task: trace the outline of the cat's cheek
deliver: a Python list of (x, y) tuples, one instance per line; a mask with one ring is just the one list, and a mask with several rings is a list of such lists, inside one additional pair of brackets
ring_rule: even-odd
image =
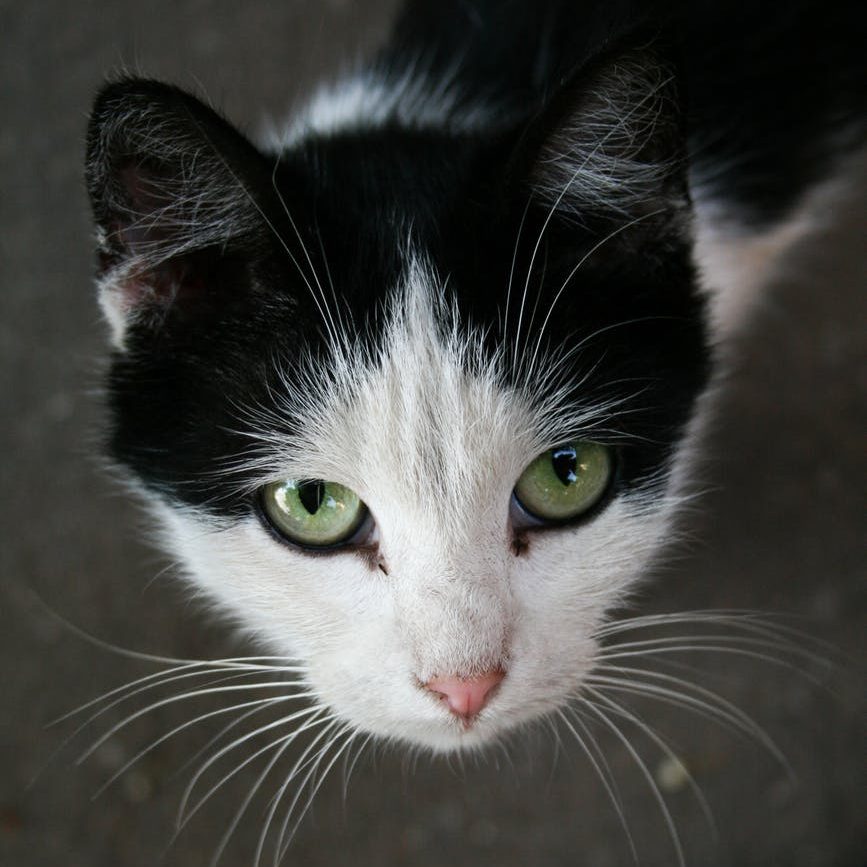
[(357, 557), (345, 555), (328, 558), (327, 568), (323, 558), (305, 554), (275, 540), (254, 516), (232, 523), (214, 522), (183, 509), (160, 506), (157, 511), (166, 536), (164, 543), (169, 549), (180, 553), (186, 577), (228, 616), (256, 638), (267, 643), (272, 651), (307, 661), (340, 636), (353, 611), (367, 610), (383, 603), (375, 581), (369, 580), (370, 569)]
[(623, 603), (644, 573), (668, 528), (671, 513), (662, 497), (652, 507), (645, 498), (617, 498), (590, 523), (534, 533), (525, 552), (513, 560), (510, 579), (517, 612), (512, 653), (517, 675), (519, 665), (530, 672), (523, 687), (528, 702), (538, 690), (551, 698), (553, 707), (561, 705), (579, 690), (582, 680), (593, 666), (598, 651), (594, 636), (613, 608)]
[(443, 722), (429, 696), (423, 694), (412, 676), (412, 663), (395, 625), (393, 595), (379, 570), (373, 571), (358, 557), (348, 553), (326, 558), (307, 555), (276, 542), (254, 518), (223, 527), (185, 510), (162, 506), (157, 510), (166, 536), (165, 543), (181, 554), (187, 577), (224, 612), (272, 651), (291, 657), (306, 666), (308, 681), (318, 699), (354, 728), (419, 743), (441, 742), (444, 749), (449, 738), (442, 739)]

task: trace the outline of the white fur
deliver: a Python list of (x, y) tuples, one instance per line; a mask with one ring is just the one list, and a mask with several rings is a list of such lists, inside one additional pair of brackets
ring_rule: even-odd
[[(483, 360), (476, 335), (459, 334), (440, 294), (440, 280), (426, 268), (416, 263), (390, 312), (382, 353), (366, 358), (357, 347), (336, 345), (328, 370), (285, 370), (286, 392), (279, 397), (284, 421), (316, 433), (283, 440), (274, 435), (274, 418), (254, 408), (238, 422), (248, 426), (256, 453), (244, 462), (264, 482), (287, 478), (326, 478), (351, 487), (367, 503), (375, 520), (380, 560), (387, 574), (353, 550), (313, 556), (276, 541), (255, 517), (223, 524), (165, 503), (159, 508), (172, 550), (180, 552), (191, 580), (279, 653), (298, 658), (306, 665), (312, 690), (357, 729), (439, 750), (481, 745), (509, 729), (556, 708), (576, 690), (594, 660), (594, 633), (612, 606), (622, 600), (667, 532), (672, 501), (658, 492), (617, 498), (590, 523), (531, 534), (528, 551), (517, 557), (511, 549), (509, 498), (518, 475), (539, 452), (556, 444), (566, 431), (548, 397), (539, 402), (528, 388), (509, 389), (502, 382), (503, 359)], [(421, 683), (436, 675), (470, 675), (497, 666), (507, 671), (501, 688), (471, 728), (465, 729)], [(580, 417), (573, 416), (572, 435), (580, 435)], [(586, 407), (584, 421), (603, 408)]]
[(509, 114), (479, 100), (463, 100), (456, 77), (446, 75), (435, 81), (416, 69), (410, 69), (401, 74), (389, 76), (377, 71), (365, 70), (320, 87), (305, 106), (293, 116), (288, 124), (278, 125), (269, 121), (262, 135), (263, 144), (271, 150), (280, 151), (296, 144), (304, 138), (379, 128), (390, 123), (403, 128), (458, 133), (482, 129), (492, 130), (509, 119)]
[(97, 281), (97, 299), (104, 317), (109, 327), (109, 334), (111, 343), (115, 349), (123, 351), (125, 347), (125, 335), (135, 313), (134, 305), (130, 301), (129, 295), (122, 290), (121, 283), (118, 279), (117, 269), (114, 269), (105, 277)]
[(583, 210), (597, 208), (606, 212), (619, 211), (625, 215), (646, 212), (654, 203), (658, 205), (664, 181), (673, 167), (666, 161), (646, 156), (647, 148), (671, 121), (667, 99), (673, 76), (666, 67), (641, 54), (627, 54), (598, 73), (587, 94), (544, 144), (533, 175), (534, 193), (541, 201), (580, 216)]

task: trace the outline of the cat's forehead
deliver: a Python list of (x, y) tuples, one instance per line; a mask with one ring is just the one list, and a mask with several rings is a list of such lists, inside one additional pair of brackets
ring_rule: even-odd
[[(453, 492), (464, 499), (485, 496), (494, 476), (512, 477), (539, 448), (539, 428), (528, 396), (504, 375), (505, 357), (487, 346), (481, 333), (461, 324), (457, 311), (446, 302), (441, 279), (431, 266), (413, 257), (385, 312), (385, 323), (373, 341), (359, 341), (336, 329), (331, 336), (327, 357), (285, 362), (271, 413), (282, 415), (278, 428), (273, 417), (263, 418), (252, 434), (259, 444), (260, 464), (277, 476), (326, 478), (347, 484), (363, 493), (380, 485), (415, 501), (420, 487)], [(290, 424), (292, 435), (275, 435), (275, 429), (286, 430)]]
[(413, 255), (383, 317), (385, 322), (372, 343), (334, 334), (329, 355), (284, 361), (267, 409), (246, 415), (245, 424), (254, 457), (242, 469), (247, 489), (283, 479), (325, 479), (352, 488), (369, 506), (381, 528), (392, 538), (408, 532), (414, 548), (429, 543), (442, 552), (503, 530), (513, 487), (522, 470), (539, 454), (606, 413), (605, 405), (563, 406), (545, 395), (539, 366), (527, 382), (515, 376), (510, 351), (462, 319), (456, 305), (444, 289), (446, 281), (422, 256)]

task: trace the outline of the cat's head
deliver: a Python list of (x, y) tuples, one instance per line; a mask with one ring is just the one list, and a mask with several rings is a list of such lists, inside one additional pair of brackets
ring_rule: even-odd
[(665, 66), (648, 53), (626, 52), (581, 72), (532, 119), (450, 118), (416, 124), (395, 113), (319, 135), (313, 130), (276, 154), (260, 151), (214, 111), (176, 88), (138, 79), (107, 86), (97, 99), (88, 136), (87, 180), (98, 230), (100, 299), (115, 346), (109, 381), (111, 455), (128, 470), (162, 521), (168, 543), (197, 587), (275, 652), (301, 661), (312, 690), (342, 718), (362, 730), (443, 750), (479, 745), (568, 701), (594, 661), (595, 633), (665, 539), (673, 507), (672, 464), (708, 369), (702, 308), (695, 285), (676, 99)]

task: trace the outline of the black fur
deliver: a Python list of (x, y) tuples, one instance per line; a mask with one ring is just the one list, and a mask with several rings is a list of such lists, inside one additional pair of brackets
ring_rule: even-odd
[[(107, 86), (97, 98), (88, 134), (87, 179), (95, 217), (104, 235), (100, 263), (102, 275), (114, 275), (132, 310), (123, 351), (116, 352), (110, 376), (111, 454), (159, 494), (224, 515), (239, 515), (253, 506), (235, 493), (238, 480), (221, 478), (216, 471), (250, 447), (237, 430), (238, 407), (268, 406), (277, 383), (272, 361), (325, 352), (325, 330), (314, 297), (308, 254), (318, 275), (329, 273), (346, 314), (366, 342), (381, 339), (381, 304), (400, 282), (405, 240), (428, 257), (453, 294), (466, 324), (486, 327), (492, 350), (519, 337), (517, 302), (551, 203), (534, 192), (546, 142), (569, 125), (580, 122), (599, 70), (628, 54), (671, 71), (670, 92), (641, 153), (663, 165), (658, 187), (642, 198), (640, 220), (602, 203), (555, 213), (531, 268), (529, 300), (539, 313), (520, 325), (532, 346), (541, 320), (568, 277), (543, 343), (554, 350), (588, 342), (570, 361), (575, 379), (585, 378), (575, 402), (629, 398), (593, 436), (620, 444), (623, 485), (643, 485), (662, 469), (710, 372), (705, 317), (691, 260), (689, 184), (697, 179), (750, 222), (765, 222), (785, 212), (843, 147), (857, 140), (860, 68), (853, 35), (861, 22), (838, 22), (812, 4), (788, 5), (785, 18), (708, 3), (691, 5), (690, 15), (644, 3), (429, 2), (412, 2), (375, 67), (396, 79), (409, 67), (431, 77), (455, 75), (457, 113), (477, 103), (493, 107), (488, 123), (469, 129), (407, 129), (394, 122), (303, 140), (280, 155), (260, 153), (216, 113), (174, 88), (150, 81), (124, 80)], [(797, 57), (813, 26), (816, 69)], [(515, 279), (509, 319), (502, 321), (513, 255)]]

